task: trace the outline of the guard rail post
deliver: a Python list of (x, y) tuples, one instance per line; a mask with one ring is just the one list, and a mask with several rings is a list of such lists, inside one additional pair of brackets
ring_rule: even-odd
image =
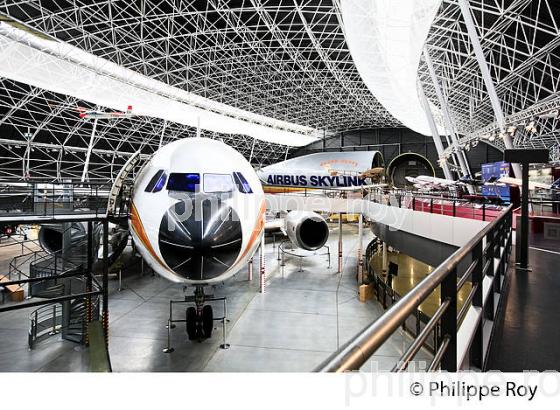
[[(471, 280), (472, 286), (477, 286), (472, 301), (472, 306), (478, 309), (483, 309), (483, 289), (482, 284), (484, 276), (483, 272), (482, 255), (483, 252), (482, 247), (482, 241), (479, 242), (472, 251), (472, 260), (477, 262), (473, 270)], [(481, 320), (477, 326), (470, 350), (470, 363), (480, 369), (483, 367), (483, 321)]]
[(449, 299), (449, 305), (441, 317), (441, 337), (440, 344), (443, 343), (443, 339), (449, 339), (449, 343), (443, 354), (441, 361), (441, 369), (446, 371), (453, 372), (457, 372), (457, 279), (456, 268), (453, 268), (441, 283), (440, 302), (442, 304)]

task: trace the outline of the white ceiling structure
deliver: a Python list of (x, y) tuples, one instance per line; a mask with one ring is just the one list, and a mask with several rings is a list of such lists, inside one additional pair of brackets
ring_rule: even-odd
[[(195, 107), (189, 111), (204, 109), (204, 114), (182, 115), (188, 108), (155, 102), (147, 108), (135, 99), (137, 117), (99, 120), (94, 133), (92, 122), (79, 119), (75, 107), (79, 105), (94, 109), (122, 109), (135, 94), (127, 91), (118, 93), (127, 97), (112, 106), (107, 98), (114, 87), (104, 90), (87, 76), (89, 88), (97, 90), (97, 99), (63, 88), (54, 90), (48, 78), (37, 78), (35, 82), (4, 73), (0, 83), (0, 178), (25, 176), (70, 178), (81, 176), (87, 151), (91, 147), (90, 178), (111, 178), (131, 153), (141, 150), (146, 156), (173, 139), (196, 135), (196, 123), (201, 125), (203, 135), (224, 139), (259, 167), (285, 158), (292, 146), (299, 146), (318, 138), (351, 129), (408, 126), (385, 101), (388, 111), (372, 93), (357, 68), (344, 33), (342, 14), (344, 0), (274, 0), (194, 1), (184, 0), (90, 1), (78, 0), (0, 0), (0, 19), (6, 30), (18, 30), (44, 44), (62, 42), (56, 47), (106, 61), (113, 69), (111, 77), (126, 73), (141, 80), (142, 91), (150, 91), (158, 98), (164, 96)], [(517, 146), (548, 146), (554, 159), (559, 160), (560, 58), (560, 6), (556, 0), (471, 0), (469, 6), (510, 135)], [(436, 9), (435, 18), (428, 30), (426, 48), (462, 147), (466, 149), (483, 141), (503, 148), (503, 131), (497, 121), (457, 0), (444, 0)], [(441, 124), (439, 99), (423, 55), (416, 74), (435, 114), (437, 123)], [(74, 61), (75, 67), (67, 70), (75, 91), (87, 65)], [(214, 128), (213, 114), (224, 115), (237, 125), (230, 131)], [(10, 57), (11, 73), (24, 73), (27, 63)]]
[(442, 0), (383, 0), (377, 1), (345, 0), (340, 2), (345, 38), (355, 64), (365, 84), (371, 92), (386, 109), (406, 127), (425, 135), (431, 134), (426, 115), (418, 94), (417, 84), (419, 62), (428, 33)]
[(0, 66), (0, 75), (9, 79), (60, 94), (74, 97), (98, 106), (124, 111), (130, 107), (130, 112), (136, 116), (147, 116), (222, 134), (241, 134), (264, 141), (294, 146), (306, 145), (321, 137), (311, 128), (252, 113), (205, 98), (140, 74), (63, 42), (40, 37), (40, 34), (26, 31), (4, 22), (0, 22), (0, 59), (4, 62)]

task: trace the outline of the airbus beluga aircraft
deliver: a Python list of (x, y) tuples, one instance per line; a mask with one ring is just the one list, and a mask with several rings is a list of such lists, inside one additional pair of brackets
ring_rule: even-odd
[[(195, 286), (196, 310), (193, 306), (187, 310), (187, 330), (190, 340), (212, 336), (213, 316), (211, 305), (205, 305), (204, 286), (223, 282), (232, 276), (248, 263), (258, 247), (265, 228), (265, 201), (261, 183), (249, 162), (238, 152), (222, 142), (205, 138), (186, 138), (168, 144), (155, 153), (136, 179), (129, 220), (130, 231), (139, 252), (156, 273), (171, 281)], [(315, 250), (323, 246), (328, 237), (328, 226), (320, 215), (310, 212), (295, 212), (288, 214), (281, 226), (295, 245), (308, 250)]]
[(265, 191), (269, 193), (304, 190), (302, 189), (354, 190), (358, 191), (363, 188), (387, 186), (384, 184), (372, 183), (384, 174), (384, 162), (380, 151), (353, 151), (349, 152), (319, 152), (289, 159), (279, 163), (265, 167), (256, 172), (264, 186)]

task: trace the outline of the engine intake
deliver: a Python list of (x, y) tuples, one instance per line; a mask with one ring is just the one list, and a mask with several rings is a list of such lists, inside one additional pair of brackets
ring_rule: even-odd
[(286, 217), (286, 231), (289, 238), (294, 245), (300, 248), (311, 251), (319, 249), (325, 244), (329, 236), (329, 230), (326, 221), (318, 214), (314, 212), (304, 211), (290, 211)]
[[(85, 263), (87, 260), (87, 223), (79, 222), (73, 222), (66, 226), (69, 231), (69, 247), (71, 251), (66, 258), (77, 264)], [(62, 251), (65, 226), (64, 224), (43, 224), (39, 231), (38, 237), (39, 243), (44, 250), (49, 253), (56, 253)], [(109, 245), (108, 254), (109, 264), (111, 264), (120, 256), (127, 244), (128, 240), (128, 231), (121, 229), (117, 226), (110, 224), (109, 235)], [(99, 258), (101, 258), (102, 252), (101, 240), (103, 227), (101, 223), (94, 223), (92, 235), (93, 239), (92, 247), (95, 254), (99, 254)]]

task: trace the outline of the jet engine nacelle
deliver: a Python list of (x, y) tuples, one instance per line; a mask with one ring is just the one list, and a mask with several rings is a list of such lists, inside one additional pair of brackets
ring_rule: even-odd
[(303, 249), (313, 251), (321, 248), (326, 242), (329, 236), (329, 231), (328, 226), (324, 218), (315, 212), (305, 211), (290, 211), (285, 218), (286, 228), (286, 232), (291, 242), (296, 246)]
[[(87, 224), (79, 222), (72, 222), (67, 225), (63, 224), (46, 224), (42, 225), (39, 231), (38, 238), (39, 243), (44, 250), (50, 253), (54, 253), (62, 251), (64, 230), (66, 229), (70, 229), (69, 235), (70, 247), (75, 248), (87, 243)], [(93, 236), (99, 238), (99, 229), (97, 229), (97, 233)]]
[[(46, 252), (51, 253), (61, 252), (63, 245), (63, 240), (65, 229), (69, 229), (68, 236), (70, 252), (67, 258), (78, 264), (87, 260), (87, 223), (83, 222), (74, 222), (66, 224), (46, 224), (42, 225), (39, 231), (38, 238), (39, 244)], [(109, 262), (111, 264), (120, 256), (127, 244), (128, 240), (128, 231), (112, 224), (109, 224), (109, 248), (108, 252)], [(94, 223), (92, 235), (93, 239), (92, 249), (97, 253), (98, 259), (102, 259), (102, 247), (101, 241), (103, 228), (102, 224)]]

